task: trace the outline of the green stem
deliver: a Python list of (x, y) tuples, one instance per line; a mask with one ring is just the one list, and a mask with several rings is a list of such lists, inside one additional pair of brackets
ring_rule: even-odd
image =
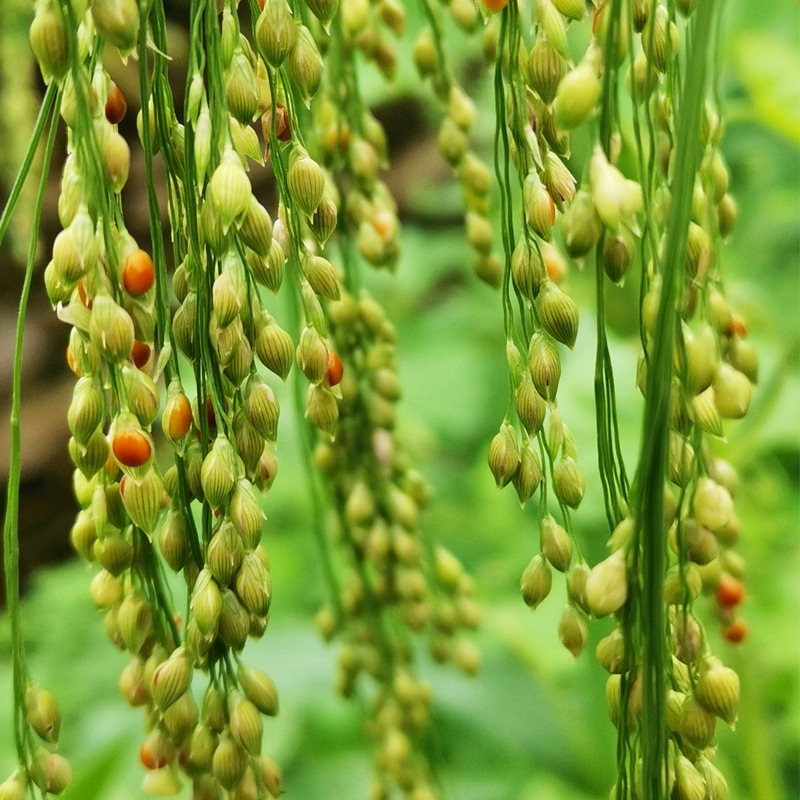
[(47, 91), (32, 138), (30, 147), (14, 185), (11, 196), (0, 221), (0, 239), (4, 233), (28, 173), (46, 123), (52, 108), (53, 115), (46, 145), (32, 223), (30, 243), (17, 320), (12, 379), (12, 402), (10, 428), (11, 436), (11, 451), (3, 534), (4, 552), (4, 571), (6, 583), (6, 599), (11, 631), (11, 647), (13, 659), (14, 725), (15, 741), (20, 764), (27, 763), (26, 752), (28, 743), (27, 726), (24, 716), (25, 691), (28, 677), (20, 611), (19, 582), (19, 494), (21, 474), (21, 432), (20, 421), (23, 337), (26, 311), (31, 288), (42, 206), (52, 154), (54, 149), (60, 103), (60, 92), (51, 84)]
[(642, 669), (643, 691), (643, 800), (656, 800), (665, 797), (663, 771), (667, 756), (665, 665), (667, 661), (665, 637), (665, 618), (662, 591), (666, 560), (663, 524), (663, 494), (666, 477), (670, 426), (670, 398), (673, 370), (672, 356), (678, 306), (682, 292), (687, 234), (696, 167), (700, 157), (699, 127), (706, 85), (705, 79), (714, 6), (713, 1), (698, 5), (694, 15), (692, 44), (686, 74), (693, 77), (684, 84), (676, 147), (676, 164), (681, 165), (675, 176), (672, 194), (672, 211), (667, 224), (663, 283), (656, 325), (659, 335), (655, 339), (653, 356), (648, 369), (645, 413), (638, 479), (638, 541), (641, 548), (641, 567), (642, 587), (639, 611), (643, 635)]
[(0, 244), (3, 241), (29, 172), (34, 161), (42, 134), (58, 92), (58, 88), (55, 82), (51, 82), (44, 96), (32, 135), (31, 141), (20, 169), (16, 177), (6, 204), (0, 217)]

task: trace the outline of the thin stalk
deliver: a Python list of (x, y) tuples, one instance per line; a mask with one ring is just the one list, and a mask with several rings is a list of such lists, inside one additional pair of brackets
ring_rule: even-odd
[(53, 114), (46, 145), (31, 229), (31, 237), (17, 320), (12, 377), (12, 402), (10, 428), (11, 436), (11, 451), (3, 534), (4, 552), (4, 571), (6, 582), (6, 600), (10, 622), (14, 697), (14, 734), (19, 763), (24, 765), (28, 741), (27, 728), (23, 713), (27, 678), (28, 677), (20, 611), (19, 584), (19, 495), (21, 472), (21, 431), (20, 420), (23, 340), (26, 312), (32, 281), (42, 206), (56, 135), (61, 95), (52, 83), (47, 91), (32, 138), (30, 147), (16, 180), (0, 225), (0, 239), (5, 231), (13, 209), (31, 166), (32, 161), (51, 110)]
[(665, 638), (665, 618), (662, 590), (666, 559), (663, 525), (663, 488), (666, 480), (670, 425), (670, 394), (673, 371), (672, 355), (677, 313), (684, 278), (683, 266), (695, 173), (700, 154), (698, 134), (706, 84), (705, 80), (714, 8), (714, 2), (699, 4), (695, 11), (692, 42), (686, 74), (693, 76), (683, 86), (676, 149), (676, 163), (683, 166), (676, 174), (672, 194), (672, 211), (667, 224), (663, 282), (656, 326), (659, 336), (655, 339), (653, 356), (648, 368), (647, 391), (638, 482), (638, 541), (641, 548), (641, 567), (642, 587), (639, 610), (643, 636), (642, 659), (643, 699), (643, 800), (659, 800), (665, 796), (663, 769), (667, 758), (665, 665), (667, 657)]

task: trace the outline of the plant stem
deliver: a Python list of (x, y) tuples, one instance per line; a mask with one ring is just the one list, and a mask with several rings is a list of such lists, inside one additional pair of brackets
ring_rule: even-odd
[(30, 243), (17, 320), (12, 379), (12, 403), (10, 427), (11, 437), (11, 450), (3, 535), (4, 551), (4, 571), (6, 583), (6, 600), (10, 623), (13, 664), (14, 726), (15, 741), (20, 764), (26, 763), (27, 728), (24, 718), (25, 691), (28, 678), (19, 602), (19, 494), (21, 471), (21, 432), (20, 421), (23, 336), (27, 304), (30, 292), (38, 240), (40, 218), (51, 158), (54, 148), (61, 94), (52, 82), (45, 96), (27, 154), (14, 185), (11, 196), (0, 221), (0, 241), (4, 233), (28, 173), (51, 109), (53, 114), (47, 141), (32, 222)]
[(665, 618), (662, 591), (665, 568), (666, 547), (663, 526), (663, 494), (666, 477), (670, 427), (670, 399), (673, 371), (672, 353), (684, 277), (683, 268), (695, 173), (700, 154), (698, 134), (705, 90), (705, 81), (714, 5), (709, 1), (696, 7), (692, 28), (692, 45), (686, 72), (693, 77), (684, 83), (678, 127), (675, 163), (682, 167), (676, 172), (672, 188), (672, 209), (667, 225), (662, 290), (655, 329), (659, 332), (648, 369), (645, 413), (638, 479), (638, 542), (641, 548), (641, 591), (639, 612), (643, 637), (641, 675), (643, 682), (643, 787), (643, 800), (655, 800), (666, 797), (664, 774), (667, 755), (665, 663), (667, 658), (665, 643)]

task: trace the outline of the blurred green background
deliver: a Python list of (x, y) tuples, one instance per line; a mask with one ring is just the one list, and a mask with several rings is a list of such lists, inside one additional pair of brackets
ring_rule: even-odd
[[(363, 76), (364, 87), (389, 129), (395, 165), (387, 179), (402, 201), (403, 253), (396, 276), (370, 275), (367, 281), (397, 324), (399, 369), (404, 389), (397, 432), (435, 492), (422, 524), (460, 557), (475, 578), (485, 621), (477, 638), (484, 664), (476, 680), (421, 659), (436, 696), (432, 743), (444, 797), (456, 800), (511, 800), (605, 798), (614, 779), (615, 733), (605, 711), (605, 674), (593, 657), (594, 644), (609, 631), (609, 621), (590, 625), (590, 643), (577, 662), (559, 645), (556, 628), (564, 597), (561, 584), (534, 614), (519, 600), (519, 576), (538, 546), (535, 508), (521, 512), (512, 490), (497, 493), (485, 463), (488, 444), (502, 419), (507, 392), (500, 298), (475, 278), (459, 219), (460, 195), (435, 151), (437, 113), (429, 87), (421, 86), (407, 60), (409, 45), (401, 42), (399, 75), (388, 89), (370, 66)], [(800, 213), (800, 32), (797, 4), (735, 1), (726, 6), (721, 80), (726, 126), (722, 147), (740, 210), (738, 226), (724, 256), (728, 296), (746, 320), (761, 358), (761, 379), (749, 417), (726, 428), (729, 438), (717, 451), (733, 462), (742, 477), (735, 503), (743, 524), (739, 550), (746, 560), (748, 596), (742, 612), (751, 630), (747, 642), (737, 649), (721, 641), (713, 619), (708, 623), (713, 651), (742, 676), (742, 710), (735, 734), (720, 726), (718, 764), (729, 781), (731, 800), (775, 800), (800, 796), (799, 555), (800, 373), (798, 369)], [(262, 642), (247, 645), (245, 658), (270, 673), (281, 691), (281, 714), (266, 724), (265, 747), (282, 765), (289, 800), (347, 800), (366, 796), (370, 762), (358, 708), (336, 697), (331, 687), (336, 647), (324, 645), (310, 624), (325, 594), (311, 529), (303, 470), (295, 452), (296, 424), (287, 401), (282, 415), (278, 479), (265, 500), (268, 519), (264, 542), (273, 563), (274, 601), (271, 624)], [(74, 763), (76, 778), (67, 800), (133, 800), (143, 796), (137, 755), (143, 732), (142, 712), (125, 707), (116, 685), (127, 658), (110, 645), (87, 593), (91, 569), (71, 557), (56, 566), (35, 570), (23, 606), (31, 672), (40, 683), (54, 691), (62, 708), (61, 752)], [(68, 398), (51, 387), (72, 385), (60, 358), (67, 332), (41, 300), (33, 306), (32, 352), (59, 353), (49, 372), (26, 382), (25, 407), (40, 414), (24, 418), (26, 440), (45, 454), (26, 471), (26, 486), (40, 511), (23, 527), (23, 562), (32, 565), (65, 552), (73, 513), (67, 472), (53, 467), (66, 459), (66, 422), (54, 434), (43, 426), (65, 418)], [(566, 282), (582, 306), (582, 326), (574, 353), (566, 356), (558, 406), (577, 443), (590, 488), (574, 523), (591, 563), (603, 556), (606, 532), (594, 459), (592, 275), (572, 268)], [(624, 441), (631, 471), (638, 446), (642, 400), (634, 388), (636, 287), (607, 290), (616, 324), (612, 344)], [(478, 143), (488, 155), (493, 123), (491, 87), (471, 45), (451, 31), (456, 56), (479, 103)], [(14, 768), (7, 620), (0, 628), (0, 776)], [(14, 270), (4, 278), (3, 331), (11, 325), (20, 277)], [(43, 371), (35, 355), (26, 361), (26, 374)], [(3, 402), (7, 402), (8, 365), (3, 361)], [(410, 27), (415, 28), (416, 4), (408, 4)], [(397, 118), (420, 120), (412, 129)]]

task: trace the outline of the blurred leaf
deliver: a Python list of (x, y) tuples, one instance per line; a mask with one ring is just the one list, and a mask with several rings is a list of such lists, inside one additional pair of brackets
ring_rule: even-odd
[(733, 38), (731, 49), (737, 73), (750, 94), (756, 112), (764, 125), (780, 133), (795, 144), (800, 144), (800, 82), (796, 79), (800, 72), (800, 55), (797, 50), (767, 32), (746, 31)]

